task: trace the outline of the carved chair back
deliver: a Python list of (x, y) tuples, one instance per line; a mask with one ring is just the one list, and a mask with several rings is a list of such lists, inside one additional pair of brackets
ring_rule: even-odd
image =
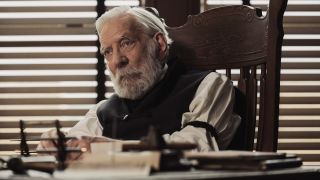
[[(180, 27), (168, 27), (167, 29), (174, 42), (171, 47), (173, 54), (178, 57), (187, 68), (199, 70), (225, 70), (225, 74), (231, 79), (235, 81), (236, 88), (236, 97), (235, 110), (242, 118), (241, 124), (229, 148), (230, 149), (268, 151), (276, 151), (277, 147), (279, 117), (279, 97), (280, 81), (281, 49), (283, 37), (283, 15), (287, 4), (287, 0), (270, 0), (268, 10), (266, 16), (262, 16), (262, 10), (249, 6), (241, 5), (221, 7), (209, 10), (194, 16), (189, 16), (187, 23)], [(256, 121), (258, 122), (257, 142), (256, 147), (254, 144)]]

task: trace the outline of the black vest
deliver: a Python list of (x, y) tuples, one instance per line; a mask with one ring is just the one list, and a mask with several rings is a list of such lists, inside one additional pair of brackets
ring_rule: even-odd
[[(141, 99), (137, 100), (131, 100), (120, 98), (117, 94), (112, 95), (109, 99), (98, 107), (97, 112), (98, 119), (103, 127), (103, 136), (126, 140), (137, 140), (144, 136), (146, 136), (150, 125), (153, 125), (159, 130), (161, 134), (171, 133), (181, 129), (181, 119), (183, 113), (189, 111), (189, 106), (199, 85), (206, 75), (210, 73), (209, 71), (203, 72), (187, 72), (180, 66), (175, 63), (170, 65), (164, 78)], [(116, 126), (116, 138), (112, 132)]]

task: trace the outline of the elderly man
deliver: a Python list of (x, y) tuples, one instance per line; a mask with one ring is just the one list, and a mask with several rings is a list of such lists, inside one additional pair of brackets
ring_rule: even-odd
[[(105, 58), (106, 65), (115, 88), (115, 94), (108, 99), (100, 102), (87, 113), (84, 119), (80, 121), (68, 132), (68, 136), (99, 136), (112, 137), (113, 123), (117, 122), (117, 133), (115, 138), (123, 140), (137, 140), (146, 135), (149, 125), (156, 126), (167, 142), (189, 142), (197, 144), (199, 151), (204, 151), (224, 149), (228, 146), (240, 122), (239, 116), (233, 114), (233, 98), (234, 94), (232, 82), (225, 76), (212, 72), (188, 72), (179, 64), (175, 58), (168, 58), (170, 44), (172, 42), (163, 24), (158, 17), (142, 8), (117, 7), (103, 14), (96, 22), (96, 26), (101, 46), (101, 52)], [(68, 142), (68, 146), (85, 146), (81, 140), (75, 140)], [(45, 148), (47, 144), (41, 144)]]

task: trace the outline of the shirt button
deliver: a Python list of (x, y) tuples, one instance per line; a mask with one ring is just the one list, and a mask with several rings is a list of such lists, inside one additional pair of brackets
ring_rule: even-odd
[(126, 120), (128, 118), (128, 114), (124, 116), (122, 120)]

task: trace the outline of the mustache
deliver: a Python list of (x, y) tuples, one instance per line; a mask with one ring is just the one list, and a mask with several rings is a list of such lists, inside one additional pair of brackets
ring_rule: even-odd
[(131, 67), (130, 68), (129, 66), (124, 69), (120, 69), (116, 72), (115, 77), (117, 81), (121, 81), (127, 79), (136, 78), (140, 77), (143, 73), (142, 71), (141, 73), (141, 70)]

